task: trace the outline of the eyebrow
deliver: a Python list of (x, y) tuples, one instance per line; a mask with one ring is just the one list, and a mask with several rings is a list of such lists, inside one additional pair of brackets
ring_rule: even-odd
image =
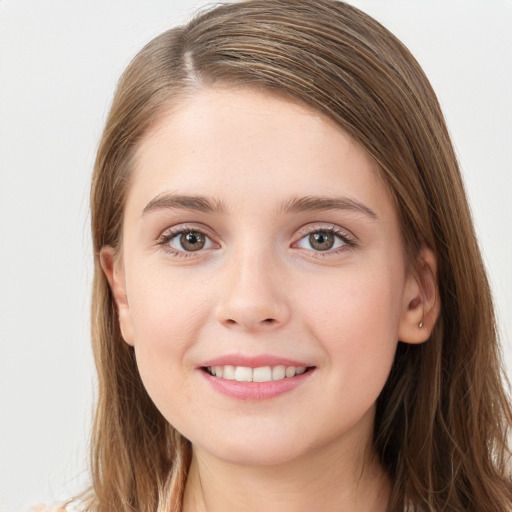
[(289, 200), (284, 203), (281, 208), (281, 212), (286, 213), (297, 213), (307, 211), (316, 211), (343, 210), (352, 211), (366, 215), (376, 221), (378, 218), (377, 214), (370, 208), (360, 201), (347, 197), (331, 197), (309, 196), (303, 197), (296, 197)]
[(142, 215), (158, 210), (165, 209), (181, 209), (193, 211), (197, 211), (207, 213), (226, 213), (227, 210), (221, 201), (211, 199), (204, 196), (199, 196), (183, 195), (168, 193), (164, 193), (157, 196), (148, 203), (143, 210)]
[[(307, 196), (303, 197), (295, 197), (288, 200), (283, 203), (277, 211), (281, 213), (298, 213), (310, 211), (346, 210), (364, 214), (374, 220), (378, 219), (377, 214), (362, 202), (348, 197), (336, 197)], [(228, 210), (222, 201), (199, 195), (185, 195), (169, 193), (164, 193), (157, 196), (148, 203), (143, 210), (142, 214), (143, 216), (153, 211), (165, 209), (180, 209), (205, 213), (226, 214)]]

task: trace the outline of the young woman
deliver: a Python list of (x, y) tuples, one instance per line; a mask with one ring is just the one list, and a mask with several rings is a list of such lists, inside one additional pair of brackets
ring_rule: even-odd
[(90, 511), (306, 511), (509, 511), (512, 503), (507, 437), (512, 415), (502, 383), (492, 302), (457, 164), (438, 102), (423, 72), (405, 47), (381, 25), (351, 6), (328, 0), (252, 0), (216, 8), (150, 42), (133, 61), (120, 81), (98, 152), (92, 187), (92, 229), (96, 263), (93, 298), (93, 339), (99, 377), (99, 395), (92, 445), (92, 486), (81, 505)]

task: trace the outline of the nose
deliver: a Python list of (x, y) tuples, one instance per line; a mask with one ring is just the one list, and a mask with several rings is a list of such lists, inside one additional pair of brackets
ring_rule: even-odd
[(239, 254), (233, 256), (223, 273), (223, 279), (221, 296), (216, 311), (217, 320), (225, 326), (232, 328), (238, 328), (249, 331), (276, 329), (286, 324), (290, 316), (290, 309), (286, 297), (286, 287), (283, 270), (279, 265), (260, 254), (253, 254), (248, 257)]

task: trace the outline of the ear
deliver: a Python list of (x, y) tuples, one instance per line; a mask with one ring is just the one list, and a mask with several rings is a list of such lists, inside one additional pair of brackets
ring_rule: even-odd
[(422, 246), (415, 268), (409, 275), (406, 281), (403, 307), (398, 336), (400, 341), (412, 344), (418, 344), (428, 340), (440, 313), (440, 302), (437, 275), (437, 263), (433, 251), (425, 246)]
[(113, 248), (109, 246), (104, 246), (100, 251), (100, 261), (102, 269), (108, 281), (115, 303), (118, 315), (121, 333), (123, 338), (129, 345), (133, 346), (133, 329), (130, 310), (126, 290), (126, 284), (123, 265), (122, 258), (118, 256)]

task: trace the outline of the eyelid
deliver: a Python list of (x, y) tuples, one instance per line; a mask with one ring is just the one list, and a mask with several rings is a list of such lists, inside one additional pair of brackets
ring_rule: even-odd
[(337, 225), (329, 223), (323, 223), (311, 224), (311, 223), (300, 228), (291, 247), (296, 246), (301, 240), (307, 236), (320, 231), (326, 231), (332, 233), (343, 241), (344, 245), (340, 247), (323, 251), (316, 251), (312, 249), (304, 249), (318, 256), (323, 256), (334, 255), (352, 248), (357, 245), (357, 238), (348, 230)]
[(199, 249), (196, 251), (187, 251), (174, 248), (170, 246), (171, 240), (184, 233), (191, 232), (196, 232), (200, 233), (209, 239), (209, 240), (213, 245), (218, 247), (219, 245), (211, 234), (209, 230), (202, 226), (186, 224), (180, 224), (182, 225), (173, 226), (164, 230), (157, 238), (157, 245), (161, 246), (165, 252), (180, 257), (188, 257), (197, 256), (213, 247)]
[(317, 223), (309, 223), (306, 225), (301, 227), (297, 232), (296, 238), (297, 240), (309, 234), (319, 231), (329, 231), (355, 242), (356, 242), (356, 238), (350, 231), (335, 224), (331, 223), (325, 223), (319, 222)]
[(157, 241), (160, 241), (164, 238), (166, 238), (171, 235), (176, 235), (185, 232), (194, 231), (199, 232), (207, 236), (212, 239), (214, 238), (210, 230), (200, 224), (186, 223), (170, 226), (163, 230), (157, 237)]

